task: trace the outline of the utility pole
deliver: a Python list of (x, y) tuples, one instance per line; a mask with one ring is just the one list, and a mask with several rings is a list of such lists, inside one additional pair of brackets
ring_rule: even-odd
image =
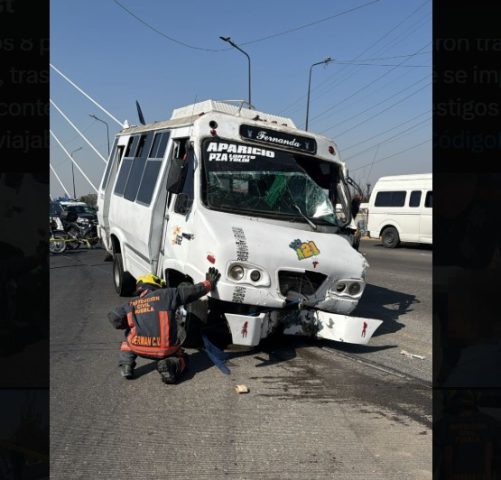
[(237, 45), (232, 41), (230, 37), (224, 37), (220, 36), (219, 38), (224, 41), (228, 43), (235, 48), (241, 52), (247, 57), (248, 61), (248, 102), (250, 108), (252, 106), (251, 101), (251, 61), (249, 55)]
[(99, 118), (95, 115), (93, 114), (89, 114), (90, 117), (104, 124), (105, 124), (107, 133), (107, 149), (108, 157), (109, 159), (110, 151), (109, 132), (109, 127), (107, 122)]
[(322, 64), (327, 64), (333, 60), (331, 57), (327, 57), (327, 58), (320, 62), (315, 63), (311, 65), (309, 72), (308, 92), (307, 95), (307, 107), (306, 116), (305, 129), (307, 132), (308, 128), (309, 108), (310, 102), (310, 98), (311, 80), (312, 70), (314, 66)]

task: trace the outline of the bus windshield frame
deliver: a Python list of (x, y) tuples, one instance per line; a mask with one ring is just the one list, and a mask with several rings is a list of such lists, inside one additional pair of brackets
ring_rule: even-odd
[(312, 155), (292, 152), (276, 148), (262, 147), (252, 144), (218, 138), (202, 139), (202, 202), (208, 209), (250, 216), (305, 222), (343, 228), (350, 224), (351, 218), (349, 189), (342, 173), (341, 165), (321, 159)]

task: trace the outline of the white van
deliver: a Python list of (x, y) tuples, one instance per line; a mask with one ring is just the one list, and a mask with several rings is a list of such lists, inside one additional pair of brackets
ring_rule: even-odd
[[(130, 295), (134, 287), (134, 279), (150, 271), (165, 279), (169, 286), (200, 282), (211, 265), (217, 267), (222, 275), (216, 290), (203, 299), (178, 310), (176, 318), (187, 326), (219, 320), (228, 324), (234, 344), (255, 345), (280, 326), (286, 334), (311, 335), (341, 341), (366, 344), (382, 321), (349, 316), (358, 303), (364, 291), (367, 262), (352, 246), (355, 228), (351, 213), (351, 201), (346, 178), (346, 166), (340, 159), (336, 144), (327, 138), (297, 129), (290, 119), (261, 112), (226, 102), (208, 100), (174, 110), (170, 120), (125, 128), (118, 133), (102, 180), (98, 197), (99, 234), (105, 247), (113, 256), (115, 290), (121, 295)], [(335, 204), (340, 204), (341, 212), (336, 212)]]
[(367, 229), (371, 238), (381, 238), (383, 245), (389, 248), (395, 248), (401, 242), (410, 242), (432, 244), (432, 173), (428, 174), (421, 174), (390, 176), (380, 178), (375, 185), (370, 197)]

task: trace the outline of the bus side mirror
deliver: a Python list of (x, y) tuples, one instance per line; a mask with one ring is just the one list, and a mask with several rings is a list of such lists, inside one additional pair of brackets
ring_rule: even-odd
[(357, 215), (360, 209), (361, 200), (357, 197), (356, 197), (352, 199), (351, 204), (351, 208), (352, 216), (354, 219)]
[(166, 187), (167, 191), (173, 194), (177, 194), (181, 191), (184, 181), (185, 173), (187, 164), (186, 160), (178, 159), (173, 159), (173, 160), (170, 166), (167, 178)]
[(185, 193), (178, 193), (177, 196), (174, 207), (174, 211), (179, 214), (186, 215), (190, 211), (192, 203), (192, 199)]

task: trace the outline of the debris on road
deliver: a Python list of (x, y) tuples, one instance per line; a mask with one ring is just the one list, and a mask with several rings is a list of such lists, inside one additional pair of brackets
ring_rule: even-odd
[(410, 358), (417, 358), (423, 360), (427, 357), (421, 355), (415, 354), (410, 353), (405, 350), (401, 350), (400, 354), (404, 355)]
[(238, 394), (249, 393), (249, 389), (246, 385), (242, 384), (240, 384), (235, 386), (235, 390)]

